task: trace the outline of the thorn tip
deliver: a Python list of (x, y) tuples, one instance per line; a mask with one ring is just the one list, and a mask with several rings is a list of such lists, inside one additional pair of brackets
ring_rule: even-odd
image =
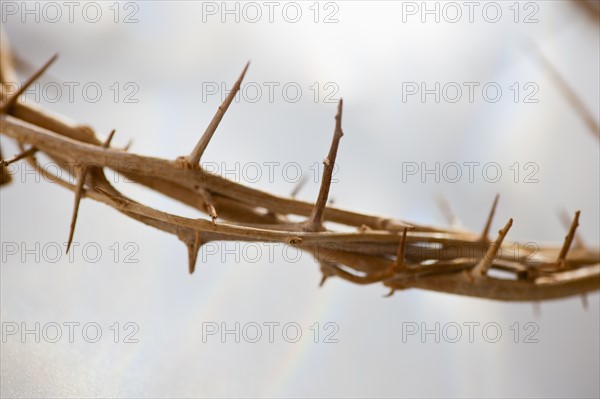
[(565, 238), (565, 240), (560, 252), (557, 260), (560, 265), (564, 265), (567, 255), (570, 249), (572, 243), (575, 237), (576, 230), (579, 225), (579, 219), (581, 211), (576, 211), (568, 233)]
[(490, 245), (485, 255), (479, 262), (471, 271), (470, 276), (478, 277), (486, 275), (501, 246), (504, 239), (508, 232), (512, 226), (513, 222), (511, 217), (505, 226), (505, 227), (498, 232), (498, 236), (494, 243)]
[(26, 80), (16, 92), (10, 95), (6, 100), (0, 107), (0, 113), (4, 113), (8, 112), (27, 88), (37, 80), (56, 60), (58, 57), (58, 53), (55, 53), (47, 62), (28, 79)]
[(489, 238), (489, 233), (496, 210), (499, 199), (499, 194), (496, 194), (489, 214), (480, 239), (482, 242), (486, 242), (490, 241)]
[(181, 160), (184, 165), (188, 167), (195, 168), (199, 167), (200, 160), (214, 134), (226, 112), (240, 89), (242, 80), (243, 80), (251, 62), (248, 60), (241, 74), (231, 90), (216, 112), (200, 139), (192, 151), (187, 157), (183, 157)]
[(80, 203), (86, 178), (87, 172), (87, 167), (83, 166), (80, 170), (75, 190), (75, 196), (74, 205), (70, 227), (67, 245), (66, 253), (68, 254), (73, 238), (77, 219), (78, 215), (78, 210)]
[(320, 188), (317, 199), (308, 220), (305, 222), (303, 227), (305, 231), (318, 231), (323, 229), (324, 214), (327, 203), (334, 168), (340, 140), (343, 135), (341, 124), (343, 105), (341, 97), (338, 104), (338, 109), (335, 118), (335, 127), (332, 141), (329, 152), (326, 158), (327, 162), (324, 161), (324, 166)]

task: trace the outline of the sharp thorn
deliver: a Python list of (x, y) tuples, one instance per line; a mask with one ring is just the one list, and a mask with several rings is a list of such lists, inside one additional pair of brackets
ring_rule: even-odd
[(132, 145), (133, 143), (134, 142), (130, 139), (123, 149), (123, 151), (128, 151)]
[[(558, 213), (558, 216), (561, 222), (566, 229), (570, 228), (571, 223), (572, 221), (568, 213), (565, 209), (561, 209)], [(581, 237), (579, 233), (575, 233), (574, 240), (574, 244), (573, 248), (581, 249), (586, 247), (585, 243)]]
[(479, 262), (471, 272), (471, 275), (475, 277), (480, 276), (486, 275), (492, 263), (495, 258), (500, 247), (504, 239), (511, 227), (514, 219), (510, 218), (508, 222), (503, 229), (498, 232), (498, 236), (495, 242), (490, 245), (485, 255)]
[(80, 171), (77, 182), (75, 192), (75, 196), (74, 205), (71, 222), (68, 240), (67, 244), (66, 253), (68, 254), (73, 238), (75, 227), (78, 215), (78, 210), (81, 198), (86, 177), (87, 173), (87, 167), (83, 166)]
[(323, 287), (323, 286), (326, 281), (330, 276), (325, 274), (324, 273), (320, 281), (319, 286), (320, 288)]
[(203, 189), (197, 189), (198, 193), (201, 195), (203, 202), (204, 208), (207, 213), (211, 218), (213, 224), (216, 224), (216, 221), (218, 217), (217, 213), (212, 196), (207, 190)]
[(221, 105), (220, 105), (208, 126), (195, 147), (189, 155), (183, 159), (185, 165), (194, 168), (198, 167), (202, 156), (220, 123), (228, 108), (234, 99), (240, 89), (242, 81), (247, 71), (251, 61), (248, 61), (240, 76), (227, 96)]
[(102, 145), (103, 148), (109, 148), (112, 140), (116, 131), (114, 128), (109, 134), (109, 135)]
[(320, 261), (322, 262), (319, 262), (320, 266), (320, 270), (322, 274), (322, 277), (319, 284), (319, 287), (323, 287), (327, 279), (335, 275), (335, 273), (331, 270), (335, 268), (335, 264), (332, 264), (324, 261)]
[(532, 48), (545, 69), (549, 73), (551, 78), (557, 86), (564, 98), (583, 121), (588, 129), (596, 138), (600, 139), (600, 125), (593, 114), (589, 110), (585, 104), (572, 87), (563, 76), (545, 56), (539, 48), (534, 44)]
[(557, 260), (559, 264), (563, 265), (565, 261), (570, 248), (572, 243), (574, 239), (576, 230), (579, 224), (580, 211), (576, 212), (568, 233), (565, 239), (563, 246), (560, 252)]
[(21, 86), (16, 92), (10, 95), (6, 100), (0, 107), (0, 113), (5, 113), (9, 111), (11, 107), (15, 104), (18, 99), (23, 92), (43, 74), (52, 64), (58, 57), (58, 53), (52, 56), (45, 64), (26, 81)]
[(497, 194), (494, 199), (492, 207), (489, 214), (481, 236), (480, 241), (485, 242), (489, 242), (489, 233), (496, 210), (499, 198), (499, 194)]
[(389, 292), (386, 294), (382, 296), (385, 298), (393, 296), (396, 290), (393, 288), (391, 288)]
[(309, 219), (305, 222), (303, 227), (305, 231), (318, 231), (323, 229), (324, 212), (327, 204), (327, 201), (331, 184), (332, 176), (340, 140), (343, 135), (341, 124), (343, 107), (343, 100), (339, 99), (338, 108), (335, 118), (335, 128), (333, 138), (328, 156), (324, 161), (324, 167), (321, 184), (317, 200), (310, 215)]
[(189, 274), (193, 274), (195, 270), (195, 266), (197, 261), (197, 257), (200, 247), (202, 243), (200, 232), (196, 231), (194, 235), (194, 239), (190, 241), (189, 239), (185, 242), (188, 249), (188, 262), (189, 262), (188, 266)]
[(34, 154), (38, 151), (36, 147), (32, 147), (27, 150), (26, 150), (15, 156), (14, 157), (7, 160), (0, 160), (0, 166), (7, 166), (22, 159), (26, 158), (33, 155)]

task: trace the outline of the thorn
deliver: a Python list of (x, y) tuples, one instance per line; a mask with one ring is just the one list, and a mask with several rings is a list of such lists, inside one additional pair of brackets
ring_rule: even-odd
[(197, 257), (200, 247), (203, 243), (201, 239), (201, 235), (199, 231), (194, 231), (194, 240), (184, 240), (188, 250), (188, 260), (189, 264), (188, 266), (189, 274), (193, 274), (196, 265)]
[(7, 166), (22, 159), (26, 158), (34, 154), (38, 151), (36, 147), (32, 147), (25, 151), (24, 151), (10, 159), (6, 160), (0, 160), (0, 166)]
[(102, 145), (103, 148), (109, 148), (112, 140), (116, 131), (116, 129), (113, 129), (109, 134), (109, 135), (105, 141)]
[[(569, 228), (571, 223), (571, 220), (566, 210), (565, 209), (561, 209), (558, 214), (559, 218), (561, 222), (565, 228)], [(572, 248), (579, 248), (577, 249), (585, 248), (585, 244), (583, 240), (580, 235), (576, 233), (574, 237), (574, 247)]]
[(495, 197), (494, 201), (487, 220), (483, 231), (481, 236), (480, 241), (485, 242), (489, 242), (489, 233), (493, 219), (497, 206), (499, 198), (499, 194), (498, 193)]
[(21, 86), (15, 93), (11, 94), (9, 98), (0, 106), (0, 113), (7, 113), (10, 109), (17, 101), (21, 94), (47, 70), (58, 57), (58, 53), (52, 56), (46, 63), (25, 82)]
[(576, 211), (576, 212), (568, 233), (566, 237), (562, 248), (559, 254), (557, 261), (561, 266), (563, 266), (572, 243), (575, 235), (575, 232), (579, 224), (580, 211)]
[(587, 293), (583, 293), (581, 296), (581, 300), (583, 308), (586, 312), (589, 308), (589, 305), (588, 300)]
[(75, 227), (78, 214), (78, 210), (85, 181), (87, 173), (87, 167), (81, 167), (76, 186), (75, 193), (75, 198), (73, 211), (68, 240), (66, 251), (67, 255), (68, 254), (72, 241), (74, 234)]
[(406, 241), (407, 228), (403, 228), (403, 232), (398, 246), (396, 262), (394, 269), (395, 272), (402, 272), (406, 270), (406, 265), (404, 264), (404, 260)]
[(487, 252), (484, 256), (470, 273), (473, 276), (482, 276), (486, 275), (489, 269), (492, 262), (495, 258), (500, 247), (504, 239), (511, 227), (514, 219), (510, 218), (508, 222), (503, 229), (498, 232), (498, 236), (495, 242), (490, 245)]
[(323, 288), (323, 286), (326, 281), (330, 276), (330, 275), (323, 274), (319, 284), (320, 289), (322, 286)]
[(199, 166), (200, 160), (213, 135), (231, 103), (240, 89), (242, 81), (247, 71), (251, 61), (248, 61), (240, 76), (234, 85), (231, 91), (217, 110), (214, 116), (192, 152), (188, 156), (183, 159), (187, 166), (195, 168)]
[[(17, 54), (13, 54), (13, 61), (16, 71), (22, 71), (26, 74), (34, 73), (37, 67), (27, 60), (24, 59)], [(55, 76), (47, 72), (47, 77), (60, 84), (64, 84), (65, 83)]]
[(123, 149), (123, 151), (128, 151), (132, 145), (133, 143), (134, 142), (130, 139)]
[(334, 274), (331, 270), (334, 265), (331, 264), (324, 261), (320, 261), (322, 262), (319, 262), (320, 266), (320, 270), (322, 274), (322, 277), (320, 281), (319, 285), (320, 289), (323, 286), (327, 279), (335, 275)]
[(436, 197), (436, 203), (441, 212), (450, 226), (457, 226), (461, 225), (460, 220), (456, 216), (449, 202), (445, 196), (440, 192)]
[(541, 305), (539, 301), (535, 301), (532, 303), (534, 316), (537, 318), (540, 318), (541, 316), (542, 311), (541, 309)]
[(306, 184), (308, 180), (308, 179), (307, 175), (302, 175), (301, 179), (297, 182), (295, 186), (290, 195), (291, 195), (292, 198), (295, 198), (300, 191)]
[(216, 224), (217, 217), (218, 217), (211, 194), (206, 190), (204, 189), (198, 189), (197, 191), (202, 197), (204, 206), (207, 213), (211, 218), (213, 224)]
[(545, 57), (540, 49), (534, 43), (532, 47), (534, 52), (538, 57), (546, 71), (550, 74), (551, 78), (558, 87), (563, 96), (569, 104), (584, 122), (589, 131), (600, 139), (600, 126), (593, 115), (588, 109), (585, 104), (570, 85), (549, 60)]
[(338, 108), (335, 118), (335, 128), (333, 138), (328, 156), (324, 161), (324, 167), (321, 184), (317, 200), (309, 218), (305, 223), (304, 227), (305, 231), (317, 231), (322, 229), (324, 214), (331, 183), (332, 176), (340, 140), (343, 135), (341, 124), (343, 105), (343, 100), (339, 99)]

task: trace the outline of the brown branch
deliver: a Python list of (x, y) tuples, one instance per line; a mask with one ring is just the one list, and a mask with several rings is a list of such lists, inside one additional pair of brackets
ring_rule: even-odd
[[(546, 247), (535, 250), (520, 246), (518, 256), (512, 255), (511, 245), (503, 243), (512, 221), (507, 224), (482, 258), (479, 251), (489, 242), (488, 235), (498, 201), (496, 197), (482, 234), (459, 229), (428, 226), (334, 208), (327, 203), (339, 142), (343, 134), (341, 126), (342, 101), (338, 106), (333, 140), (326, 160), (318, 198), (314, 204), (253, 189), (208, 173), (199, 164), (199, 159), (240, 85), (246, 68), (233, 90), (220, 108), (196, 148), (189, 157), (183, 157), (186, 167), (181, 167), (181, 158), (174, 161), (134, 154), (110, 146), (114, 130), (103, 143), (88, 126), (76, 124), (40, 108), (16, 102), (0, 116), (0, 132), (13, 139), (22, 147), (28, 145), (47, 155), (63, 169), (74, 163), (80, 166), (76, 185), (59, 179), (53, 180), (76, 194), (69, 240), (71, 242), (81, 198), (87, 197), (101, 202), (138, 221), (178, 237), (188, 249), (188, 271), (194, 271), (200, 247), (207, 242), (219, 240), (286, 243), (311, 254), (320, 262), (323, 281), (334, 275), (358, 284), (384, 283), (391, 291), (416, 288), (491, 299), (531, 301), (581, 295), (600, 288), (600, 255), (596, 249), (570, 247), (575, 235), (578, 213), (562, 248)], [(111, 186), (104, 174), (104, 168), (113, 169), (130, 179), (209, 215), (212, 220), (184, 217), (154, 209), (125, 196)], [(326, 230), (323, 224), (328, 221), (355, 228), (354, 232), (338, 232)], [(514, 276), (515, 280), (503, 280), (488, 272), (492, 269), (506, 271)], [(4, 43), (0, 51), (0, 62), (3, 68), (10, 65)], [(41, 175), (49, 175), (30, 154), (25, 160), (33, 164)], [(3, 95), (6, 89), (6, 77), (11, 75), (12, 70), (3, 70), (1, 74)], [(292, 214), (307, 217), (304, 223), (290, 222)], [(217, 209), (221, 223), (216, 225)]]

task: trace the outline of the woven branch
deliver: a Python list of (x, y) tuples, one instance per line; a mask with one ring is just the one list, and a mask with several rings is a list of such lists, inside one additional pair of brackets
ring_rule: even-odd
[[(285, 198), (238, 184), (202, 170), (200, 159), (238, 90), (247, 70), (248, 64), (192, 152), (175, 160), (169, 160), (139, 155), (110, 146), (114, 131), (103, 142), (89, 126), (75, 124), (46, 110), (19, 102), (19, 95), (53, 63), (55, 56), (14, 93), (8, 83), (17, 81), (8, 44), (4, 33), (0, 57), (0, 79), (2, 83), (0, 114), (0, 132), (16, 141), (24, 152), (1, 163), (3, 185), (11, 180), (5, 166), (22, 159), (30, 163), (42, 174), (76, 194), (69, 237), (69, 246), (73, 238), (80, 199), (90, 198), (103, 203), (136, 220), (176, 236), (186, 245), (189, 256), (189, 273), (194, 272), (198, 252), (205, 243), (224, 240), (286, 243), (312, 254), (320, 263), (324, 282), (329, 277), (336, 276), (357, 284), (380, 283), (390, 288), (390, 295), (396, 290), (416, 288), (468, 296), (510, 301), (537, 301), (580, 295), (600, 289), (600, 251), (578, 245), (576, 234), (579, 212), (575, 215), (562, 246), (533, 248), (503, 242), (512, 224), (512, 218), (494, 238), (489, 235), (498, 200), (496, 196), (481, 234), (457, 228), (432, 227), (390, 218), (367, 215), (327, 206), (327, 202), (335, 160), (342, 135), (342, 100), (338, 105), (331, 147), (326, 158), (318, 198), (314, 204), (291, 198)], [(111, 185), (104, 173), (105, 169), (112, 169), (129, 179), (207, 214), (211, 219), (191, 219), (154, 209), (124, 195)], [(35, 153), (44, 153), (66, 172), (76, 175), (76, 185), (52, 175), (37, 163)], [(355, 232), (336, 232), (327, 228), (327, 221), (354, 227)], [(293, 222), (289, 218), (292, 214), (306, 217), (305, 222)], [(446, 206), (448, 219), (456, 220)]]

